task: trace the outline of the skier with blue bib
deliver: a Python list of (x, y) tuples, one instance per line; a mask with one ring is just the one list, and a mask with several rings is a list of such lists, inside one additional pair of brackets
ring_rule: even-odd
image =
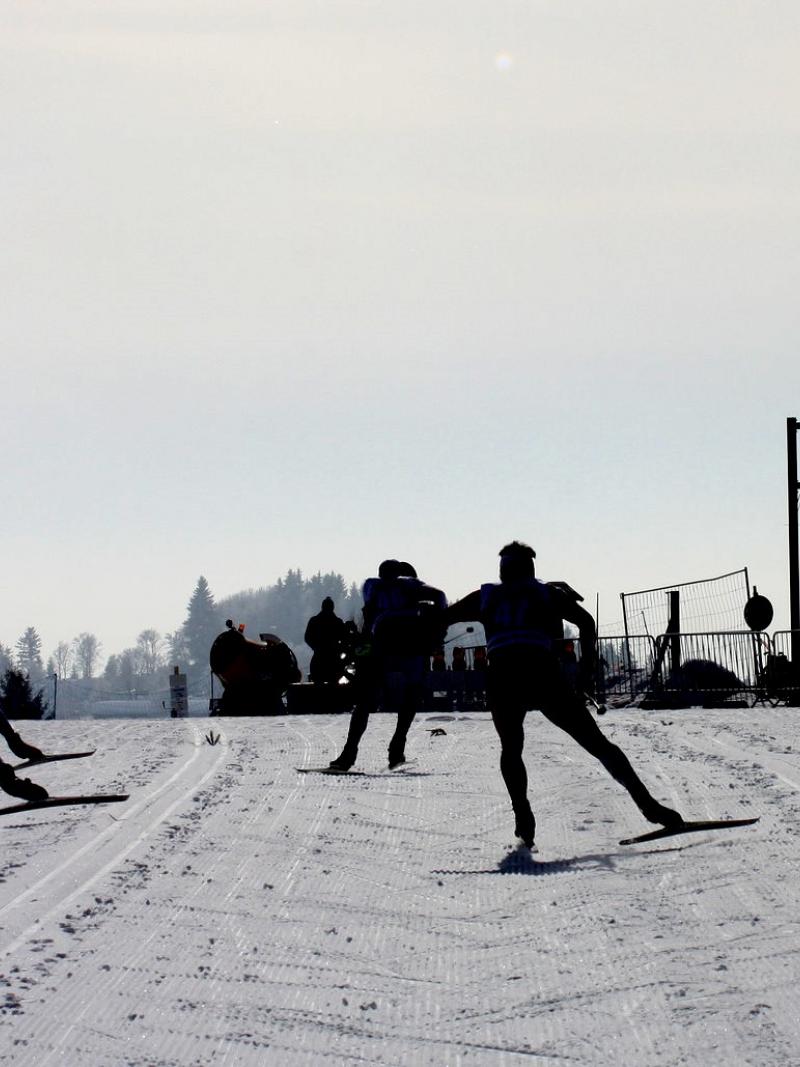
[(359, 743), (367, 726), (370, 714), (378, 709), (397, 711), (397, 724), (389, 745), (388, 761), (391, 768), (404, 763), (406, 738), (416, 714), (423, 707), (426, 673), (429, 668), (431, 654), (441, 645), (445, 633), (444, 614), (447, 602), (442, 591), (422, 582), (411, 564), (392, 559), (381, 562), (377, 577), (368, 579), (363, 586), (363, 631), (356, 650), (355, 684), (356, 698), (345, 745), (340, 755), (330, 763), (331, 770), (348, 771), (356, 761)]
[[(537, 709), (602, 763), (611, 776), (625, 788), (648, 821), (670, 827), (683, 823), (681, 815), (657, 802), (639, 778), (623, 751), (604, 736), (586, 705), (584, 694), (594, 691), (596, 668), (596, 633), (593, 619), (558, 583), (551, 585), (535, 579), (534, 550), (527, 545), (515, 541), (500, 550), (499, 583), (486, 584), (450, 606), (445, 613), (447, 623), (478, 621), (485, 627), (488, 652), (487, 694), (490, 711), (501, 745), (500, 766), (515, 816), (515, 832), (529, 848), (533, 846), (536, 822), (527, 797), (527, 771), (523, 760), (524, 722), (527, 709)], [(561, 633), (564, 619), (579, 627), (581, 656), (575, 685), (570, 682), (553, 647)]]

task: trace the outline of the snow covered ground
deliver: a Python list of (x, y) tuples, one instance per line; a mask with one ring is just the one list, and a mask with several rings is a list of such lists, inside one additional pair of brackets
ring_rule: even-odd
[[(40, 767), (34, 776), (54, 792), (129, 791), (125, 805), (47, 810), (0, 818), (0, 1063), (23, 1067), (145, 1067), (270, 1064), (623, 1065), (800, 1065), (800, 907), (800, 710), (760, 708), (734, 711), (610, 712), (603, 728), (623, 746), (659, 798), (693, 818), (762, 815), (756, 826), (620, 848), (618, 839), (648, 828), (622, 790), (570, 740), (536, 715), (529, 716), (527, 752), (541, 852), (533, 858), (513, 848), (513, 824), (497, 766), (496, 742), (487, 715), (423, 716), (411, 730), (408, 768), (390, 774), (384, 758), (392, 721), (377, 715), (365, 738), (357, 776), (298, 774), (295, 767), (326, 763), (340, 748), (347, 720), (324, 716), (282, 719), (46, 722), (24, 725), (24, 737), (52, 751), (97, 746), (94, 758)], [(216, 747), (203, 741), (209, 727), (222, 735)]]

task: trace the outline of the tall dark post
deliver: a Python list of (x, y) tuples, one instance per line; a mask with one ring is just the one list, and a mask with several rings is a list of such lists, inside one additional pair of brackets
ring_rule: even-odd
[(681, 653), (680, 636), (681, 632), (680, 611), (680, 590), (673, 590), (668, 592), (669, 602), (669, 618), (667, 632), (670, 636), (669, 640), (671, 667), (673, 673), (678, 671), (681, 665)]
[(790, 599), (790, 624), (792, 631), (791, 643), (793, 664), (797, 667), (800, 663), (800, 583), (798, 535), (798, 504), (797, 449), (798, 419), (789, 417), (787, 421), (787, 476), (789, 532), (789, 577)]

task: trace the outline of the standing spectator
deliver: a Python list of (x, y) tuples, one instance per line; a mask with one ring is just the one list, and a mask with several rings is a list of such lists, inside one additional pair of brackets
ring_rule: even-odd
[(346, 636), (346, 624), (335, 613), (333, 599), (326, 596), (322, 602), (320, 612), (309, 619), (304, 636), (305, 643), (311, 648), (313, 653), (310, 664), (310, 678), (314, 684), (338, 684), (343, 675), (344, 667), (343, 654)]

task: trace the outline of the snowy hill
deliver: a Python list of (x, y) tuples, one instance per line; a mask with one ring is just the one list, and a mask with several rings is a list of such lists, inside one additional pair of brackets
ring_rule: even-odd
[[(497, 764), (497, 747), (487, 715), (425, 716), (411, 729), (408, 767), (390, 774), (384, 762), (391, 721), (377, 715), (365, 738), (357, 776), (297, 774), (296, 767), (326, 763), (340, 748), (347, 720), (323, 716), (281, 719), (51, 722), (25, 724), (25, 738), (51, 751), (98, 747), (94, 758), (40, 767), (34, 777), (54, 792), (129, 791), (126, 805), (42, 811), (0, 818), (0, 1063), (22, 1067), (194, 1067), (275, 1064), (543, 1065), (800, 1064), (798, 887), (800, 868), (800, 750), (796, 708), (735, 711), (612, 712), (603, 723), (659, 797), (693, 817), (762, 815), (757, 826), (620, 848), (619, 839), (648, 828), (622, 790), (569, 739), (532, 714), (526, 747), (541, 852), (533, 859), (512, 847), (513, 825)], [(222, 736), (213, 748), (203, 740), (210, 726)]]

